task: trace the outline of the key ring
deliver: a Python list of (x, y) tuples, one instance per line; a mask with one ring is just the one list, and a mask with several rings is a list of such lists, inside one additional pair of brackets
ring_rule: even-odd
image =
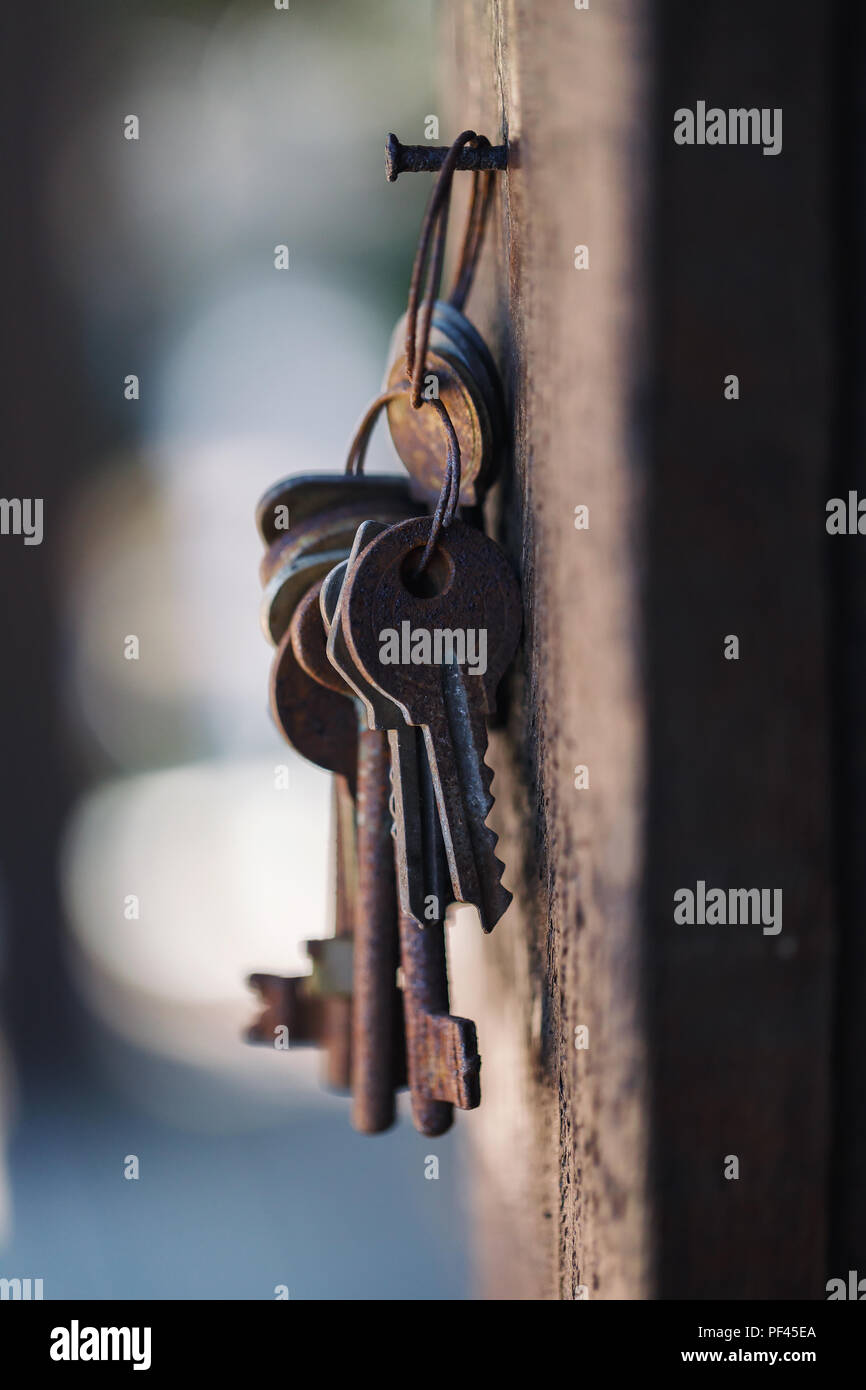
[[(408, 373), (411, 379), (411, 405), (417, 410), (423, 402), (422, 391), (433, 311), (441, 279), (453, 176), (460, 153), (466, 144), (490, 146), (487, 138), (467, 129), (457, 137), (447, 152), (423, 220), (410, 282), (407, 306), (405, 352)], [(474, 174), (473, 191), (453, 288), (448, 301), (458, 309), (462, 309), (469, 292), (483, 241), (493, 188), (492, 172), (487, 171)], [(421, 317), (420, 342), (418, 338), (419, 302), (423, 272), (429, 255), (429, 261)]]
[[(494, 184), (492, 171), (482, 171), (474, 175), (472, 196), (456, 271), (454, 286), (447, 300), (456, 309), (462, 311), (470, 290), (479, 258), (488, 219)], [(476, 147), (489, 147), (490, 143), (486, 136), (478, 135), (474, 143)]]
[[(434, 408), (444, 427), (447, 440), (447, 457), (446, 474), (433, 516), (430, 535), (415, 573), (421, 574), (429, 563), (437, 543), (441, 530), (449, 526), (455, 514), (460, 492), (461, 465), (459, 441), (445, 404), (437, 398), (421, 398), (421, 405), (429, 405)], [(382, 393), (368, 406), (357, 427), (350, 445), (345, 472), (349, 476), (360, 476), (363, 472), (364, 460), (374, 426), (383, 408), (390, 402), (411, 390), (411, 384), (408, 380), (396, 387)]]
[[(448, 452), (445, 476), (433, 516), (430, 536), (418, 566), (418, 575), (428, 566), (442, 529), (451, 525), (460, 498), (461, 464), (459, 441), (444, 402), (437, 398), (426, 398), (422, 393), (433, 311), (441, 280), (454, 171), (464, 145), (490, 146), (487, 137), (468, 129), (460, 134), (448, 149), (423, 220), (410, 281), (407, 307), (405, 351), (408, 379), (380, 395), (367, 407), (351, 442), (346, 468), (347, 475), (361, 475), (370, 437), (379, 414), (388, 403), (407, 393), (414, 410), (430, 404), (436, 411), (445, 428)], [(448, 300), (455, 308), (462, 309), (472, 284), (486, 227), (493, 186), (492, 171), (482, 171), (474, 174), (472, 198), (468, 212), (453, 288)], [(427, 272), (418, 339), (419, 302), (425, 265)]]

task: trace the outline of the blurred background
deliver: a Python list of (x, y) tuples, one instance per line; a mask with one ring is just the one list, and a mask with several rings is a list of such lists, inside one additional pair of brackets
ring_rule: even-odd
[[(3, 995), (0, 1172), (0, 1276), (43, 1279), (45, 1298), (271, 1298), (280, 1284), (295, 1298), (467, 1298), (468, 1164), (460, 1127), (436, 1142), (416, 1135), (404, 1104), (397, 1130), (370, 1140), (350, 1130), (347, 1100), (322, 1091), (316, 1053), (248, 1049), (240, 1038), (255, 1009), (243, 981), (249, 970), (296, 974), (307, 967), (298, 943), (327, 932), (329, 778), (283, 745), (266, 712), (269, 649), (259, 630), (255, 500), (290, 471), (341, 470), (353, 424), (380, 383), (390, 332), (402, 309), (427, 180), (384, 180), (384, 135), (423, 140), (425, 116), (435, 113), (431, 1), (293, 0), (287, 12), (265, 0), (113, 2), (16, 6), (2, 128), (14, 190), (6, 375), (12, 407), (2, 493), (44, 499), (43, 545), (2, 538), (2, 840), (0, 854)], [(379, 436), (368, 466), (395, 468)], [(289, 790), (275, 789), (275, 765), (290, 766)], [(275, 270), (274, 247), (289, 246), (290, 269)], [(424, 1179), (427, 1154), (439, 1156), (439, 1181)], [(123, 138), (127, 116), (139, 117), (139, 140)], [(128, 637), (138, 637), (139, 660), (124, 659)], [(141, 1177), (123, 1177), (134, 1154)]]

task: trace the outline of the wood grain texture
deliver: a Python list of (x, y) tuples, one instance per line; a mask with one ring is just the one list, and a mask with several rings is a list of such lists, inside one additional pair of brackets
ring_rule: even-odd
[[(474, 292), (470, 313), (495, 337), (510, 368), (515, 434), (514, 465), (503, 486), (500, 532), (523, 576), (526, 616), (523, 663), (512, 685), (508, 727), (493, 745), (495, 823), (517, 901), (490, 940), (480, 944), (483, 1003), (478, 1012), (484, 1100), (474, 1132), (482, 1154), (483, 1258), (481, 1289), (486, 1296), (574, 1298), (582, 1284), (592, 1297), (642, 1297), (649, 1288), (646, 1052), (642, 1012), (640, 908), (647, 733), (642, 698), (641, 527), (646, 459), (640, 416), (645, 376), (647, 250), (640, 230), (646, 216), (646, 55), (641, 6), (614, 4), (595, 15), (528, 4), (452, 4), (444, 50), (458, 61), (450, 86), (455, 128), (475, 124), (493, 138), (504, 130), (511, 146), (511, 166), (502, 181), (496, 238), (486, 253), (487, 282)], [(591, 272), (574, 270), (574, 247), (589, 245)], [(590, 508), (589, 531), (574, 529), (574, 509), (581, 503)], [(590, 790), (574, 790), (574, 767), (589, 765)], [(575, 1050), (576, 1026), (589, 1028), (589, 1050)]]

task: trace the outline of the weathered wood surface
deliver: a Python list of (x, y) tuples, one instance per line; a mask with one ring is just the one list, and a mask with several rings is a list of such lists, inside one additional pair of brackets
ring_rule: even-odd
[[(803, 4), (757, 3), (735, 24), (728, 5), (616, 0), (582, 11), (515, 0), (449, 0), (443, 7), (444, 136), (468, 125), (510, 142), (511, 153), (471, 314), (498, 345), (513, 397), (515, 452), (493, 518), (522, 575), (527, 615), (523, 659), (512, 686), (507, 727), (493, 739), (495, 821), (517, 901), (491, 939), (455, 948), (458, 1001), (479, 1023), (484, 1101), (470, 1128), (479, 1153), (479, 1295), (490, 1298), (824, 1297), (833, 970), (825, 509), (831, 412), (828, 202), (815, 195), (827, 173), (831, 12)], [(784, 154), (675, 147), (673, 110), (697, 102), (784, 108)], [(673, 893), (704, 878), (709, 886), (782, 888), (785, 926), (777, 938), (752, 927), (676, 925)], [(726, 402), (722, 385), (727, 372), (740, 374), (741, 399)], [(741, 660), (723, 659), (725, 635), (740, 635)], [(589, 766), (590, 790), (574, 790), (575, 765)], [(576, 505), (590, 507), (590, 530), (573, 529)], [(589, 247), (590, 270), (574, 269), (575, 245)], [(740, 1179), (724, 1179), (725, 1156), (739, 1156)], [(589, 1050), (575, 1050), (575, 1026), (589, 1028)]]
[[(606, 1297), (644, 1296), (649, 1287), (645, 1025), (642, 1020), (640, 899), (647, 739), (641, 688), (641, 521), (646, 464), (635, 412), (645, 381), (647, 249), (638, 229), (646, 220), (648, 134), (641, 6), (606, 6), (607, 14), (541, 13), (538, 6), (454, 4), (447, 53), (457, 53), (459, 70), (450, 88), (455, 123), (508, 135), (513, 155), (488, 256), (488, 299), (474, 298), (471, 311), (499, 334), (515, 407), (514, 471), (504, 487), (502, 532), (526, 585), (524, 664), (515, 683), (507, 731), (494, 744), (496, 821), (518, 903), (481, 948), (485, 997), (478, 1021), (483, 1060), (484, 1105), (477, 1128), (483, 1159), (482, 1292), (489, 1297), (573, 1297), (579, 1283)], [(590, 530), (575, 531), (573, 510), (582, 503), (590, 508)], [(574, 270), (574, 247), (589, 246), (591, 272)], [(574, 767), (589, 766), (590, 791), (574, 790)], [(577, 1025), (589, 1028), (589, 1050), (573, 1046)]]

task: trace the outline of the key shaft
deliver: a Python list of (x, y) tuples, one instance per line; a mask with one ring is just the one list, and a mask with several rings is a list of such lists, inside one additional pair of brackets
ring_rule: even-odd
[(394, 1121), (394, 1055), (397, 955), (397, 904), (389, 812), (389, 752), (384, 734), (370, 729), (359, 727), (357, 800), (358, 892), (354, 936), (352, 1052), (353, 1126), (363, 1133), (376, 1133), (389, 1127)]

